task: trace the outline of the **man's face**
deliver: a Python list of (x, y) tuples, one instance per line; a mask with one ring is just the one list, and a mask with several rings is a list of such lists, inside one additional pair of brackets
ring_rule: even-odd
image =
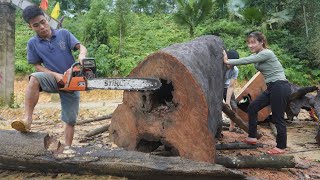
[(34, 18), (29, 21), (29, 27), (34, 31), (42, 38), (50, 38), (51, 36), (51, 31), (50, 26), (47, 20), (43, 15), (40, 15)]

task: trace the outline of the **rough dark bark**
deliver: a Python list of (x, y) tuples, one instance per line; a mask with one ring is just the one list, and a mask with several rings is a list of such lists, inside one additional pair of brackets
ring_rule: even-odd
[(287, 168), (294, 168), (296, 164), (294, 158), (294, 156), (283, 156), (285, 155), (277, 156), (262, 155), (260, 156), (241, 156), (233, 157), (217, 156), (216, 159), (216, 163), (224, 166), (230, 168), (272, 168), (276, 169)]
[(258, 143), (255, 145), (250, 145), (245, 143), (239, 142), (236, 142), (232, 143), (226, 143), (216, 144), (216, 149), (219, 150), (224, 150), (241, 149), (254, 149), (263, 147), (263, 144), (259, 143)]
[[(230, 119), (231, 120), (237, 124), (235, 125), (239, 125), (237, 126), (242, 129), (246, 132), (248, 133), (249, 129), (248, 124), (243, 121), (240, 116), (233, 111), (231, 109), (228, 105), (224, 104), (223, 105), (222, 110)], [(262, 136), (263, 135), (259, 132), (257, 132), (257, 139), (260, 139)]]
[[(116, 150), (97, 148), (75, 148), (76, 153), (71, 156), (61, 158), (53, 151), (47, 149), (47, 143), (51, 138), (48, 134), (38, 133), (21, 133), (14, 131), (0, 130), (1, 141), (0, 150), (0, 169), (32, 171), (47, 173), (64, 173), (87, 174), (92, 174), (111, 175), (137, 179), (152, 179), (169, 177), (170, 179), (183, 178), (211, 179), (215, 177), (245, 179), (245, 176), (240, 172), (228, 169), (220, 165), (198, 162), (179, 157), (162, 157), (134, 151), (127, 151), (120, 149)], [(53, 144), (52, 141), (48, 144)]]
[(170, 148), (178, 155), (195, 160), (210, 162), (214, 162), (215, 152), (215, 135), (222, 125), (221, 118), (223, 82), (223, 74), (224, 68), (221, 51), (223, 44), (219, 38), (214, 36), (204, 36), (190, 42), (181, 44), (176, 44), (150, 55), (131, 72), (130, 77), (156, 77), (160, 79), (162, 83), (162, 87), (156, 91), (134, 92), (125, 91), (123, 97), (123, 104), (119, 105), (113, 114), (112, 122), (110, 128), (110, 134), (117, 145), (128, 150), (137, 150), (144, 146), (152, 145), (151, 150), (162, 144)]
[(88, 123), (100, 121), (108, 119), (111, 119), (112, 118), (112, 114), (108, 114), (110, 115), (107, 115), (91, 119), (85, 120), (80, 121), (75, 124), (80, 125)]
[[(293, 101), (297, 99), (301, 98), (307, 94), (307, 93), (312, 92), (318, 90), (318, 87), (314, 86), (309, 86), (311, 87), (304, 87), (300, 88), (296, 91), (292, 93), (291, 94), (289, 100), (289, 102)], [(291, 88), (293, 85), (294, 84), (291, 84)]]

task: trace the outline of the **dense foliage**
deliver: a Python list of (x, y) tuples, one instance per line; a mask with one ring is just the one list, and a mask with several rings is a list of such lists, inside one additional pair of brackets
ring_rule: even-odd
[[(245, 39), (247, 33), (253, 30), (260, 30), (266, 34), (271, 48), (276, 54), (286, 70), (286, 75), (291, 82), (301, 85), (318, 84), (320, 77), (319, 67), (320, 63), (320, 25), (320, 1), (316, 0), (303, 1), (299, 0), (271, 0), (267, 1), (263, 0), (250, 1), (246, 0), (152, 0), (93, 0), (71, 1), (59, 0), (62, 11), (61, 15), (71, 13), (76, 16), (65, 16), (62, 27), (68, 29), (89, 49), (89, 56), (96, 58), (99, 76), (125, 76), (140, 62), (148, 55), (172, 44), (188, 41), (196, 37), (209, 34), (216, 35), (222, 38), (227, 49), (237, 49), (242, 57), (250, 54), (246, 46)], [(33, 34), (21, 19), (21, 11), (17, 11), (16, 22), (16, 72), (25, 74), (33, 71), (32, 67), (26, 64), (26, 43)], [(253, 65), (240, 66), (240, 80), (248, 80), (256, 71)], [(50, 1), (49, 13), (55, 3), (54, 1)]]

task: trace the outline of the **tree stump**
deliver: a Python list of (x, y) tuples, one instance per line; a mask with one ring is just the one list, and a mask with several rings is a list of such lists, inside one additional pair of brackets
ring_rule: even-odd
[(214, 162), (215, 154), (215, 135), (222, 124), (223, 75), (224, 73), (224, 65), (222, 59), (222, 53), (223, 43), (221, 39), (212, 35), (200, 37), (190, 42), (179, 44), (175, 44), (150, 55), (133, 70), (129, 76), (134, 77), (155, 77), (161, 79), (162, 85), (160, 89), (153, 91), (125, 91), (123, 95), (123, 104), (119, 105), (114, 112), (109, 130), (113, 141), (120, 147), (130, 150), (134, 150), (146, 152), (150, 152), (163, 145), (176, 155), (199, 161), (210, 162)]

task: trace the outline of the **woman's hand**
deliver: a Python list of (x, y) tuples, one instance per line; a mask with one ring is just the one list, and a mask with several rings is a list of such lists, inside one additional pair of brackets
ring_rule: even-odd
[(227, 54), (225, 50), (223, 50), (223, 59), (225, 64), (228, 64), (228, 58)]

